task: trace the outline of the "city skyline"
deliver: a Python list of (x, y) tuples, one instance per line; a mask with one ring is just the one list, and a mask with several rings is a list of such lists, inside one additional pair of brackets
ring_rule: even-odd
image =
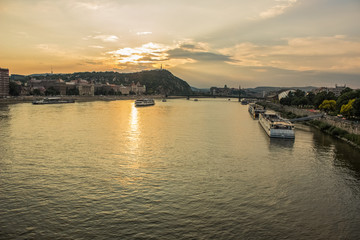
[(358, 28), (360, 4), (357, 0), (316, 0), (312, 1), (294, 0), (224, 1), (212, 0), (191, 2), (187, 0), (179, 2), (159, 0), (149, 2), (144, 0), (132, 1), (72, 1), (68, 0), (56, 1), (39, 0), (27, 1), (22, 0), (14, 1), (2, 0), (0, 4), (0, 26), (2, 30), (2, 37), (0, 41), (0, 67), (9, 69), (11, 74), (47, 73), (52, 70), (56, 73), (65, 73), (91, 71), (107, 71), (130, 72), (155, 69), (162, 67), (196, 87), (224, 86), (222, 85), (247, 87), (264, 86), (332, 86), (338, 84), (360, 89), (360, 29)]

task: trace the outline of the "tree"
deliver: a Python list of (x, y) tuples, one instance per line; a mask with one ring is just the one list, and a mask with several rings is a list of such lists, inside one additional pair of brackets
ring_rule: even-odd
[(32, 93), (33, 95), (37, 95), (40, 96), (41, 95), (41, 91), (38, 89), (34, 89)]
[(360, 90), (355, 90), (357, 91), (351, 90), (353, 91), (348, 91), (341, 95), (339, 97), (337, 100), (337, 110), (340, 111), (342, 106), (343, 105), (347, 104), (349, 101), (349, 100), (353, 99), (360, 98)]
[(317, 94), (314, 99), (314, 103), (315, 107), (319, 108), (320, 104), (322, 104), (324, 100), (336, 100), (335, 94), (332, 92), (321, 92)]
[(297, 89), (294, 94), (295, 97), (300, 98), (305, 97), (305, 92), (301, 90)]
[(294, 97), (292, 101), (291, 100), (291, 105), (300, 106), (300, 105), (304, 106), (302, 105), (307, 105), (308, 103), (307, 99), (303, 96), (301, 97)]
[(306, 96), (306, 100), (307, 99), (309, 105), (315, 105), (314, 101), (315, 97), (315, 94), (313, 92), (309, 92)]
[(353, 109), (352, 105), (355, 101), (355, 99), (351, 99), (353, 100), (348, 100), (350, 101), (346, 104), (342, 105), (340, 112), (342, 114), (348, 117), (352, 116), (353, 114)]
[(112, 88), (108, 91), (108, 95), (115, 95), (116, 94), (114, 89)]
[(12, 81), (10, 81), (9, 84), (9, 94), (12, 96), (19, 96), (21, 93), (22, 88), (21, 85), (19, 85), (16, 83)]
[(352, 104), (353, 112), (355, 116), (360, 117), (360, 98), (357, 98)]
[(76, 88), (67, 88), (66, 91), (66, 95), (79, 95), (79, 90)]
[(280, 104), (290, 106), (292, 101), (291, 102), (291, 98), (288, 96), (285, 97), (280, 99)]
[(325, 100), (319, 105), (319, 109), (323, 110), (327, 112), (331, 111), (335, 111), (336, 107), (336, 101), (334, 100)]
[(61, 93), (53, 87), (48, 87), (50, 88), (46, 89), (45, 94), (46, 96), (53, 95), (58, 95)]
[(345, 88), (345, 89), (341, 91), (340, 95), (342, 95), (348, 92), (354, 91), (350, 88), (348, 87)]

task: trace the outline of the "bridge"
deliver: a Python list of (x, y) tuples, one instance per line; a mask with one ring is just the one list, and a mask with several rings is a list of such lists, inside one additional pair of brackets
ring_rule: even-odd
[(325, 115), (323, 114), (319, 114), (315, 115), (304, 117), (292, 119), (289, 119), (290, 122), (292, 122), (305, 121), (314, 119), (323, 117)]

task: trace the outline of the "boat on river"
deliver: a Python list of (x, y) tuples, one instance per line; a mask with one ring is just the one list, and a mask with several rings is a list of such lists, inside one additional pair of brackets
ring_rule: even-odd
[(240, 101), (242, 105), (246, 105), (250, 102), (246, 99), (241, 99), (241, 101)]
[(139, 99), (135, 101), (135, 106), (139, 107), (142, 106), (150, 106), (155, 105), (155, 101), (152, 99)]
[(259, 115), (259, 122), (260, 124), (268, 135), (269, 137), (274, 138), (280, 138), (293, 139), (295, 138), (294, 125), (289, 121), (280, 117), (279, 115), (274, 112), (270, 111), (265, 111), (267, 112), (261, 113)]
[(266, 110), (261, 106), (254, 103), (250, 103), (248, 109), (248, 110), (250, 114), (253, 119), (258, 119), (260, 113), (264, 113)]
[(62, 99), (59, 97), (51, 97), (47, 98), (44, 98), (40, 100), (36, 100), (31, 103), (37, 105), (48, 104), (58, 104), (71, 103), (75, 103), (75, 100), (71, 99)]

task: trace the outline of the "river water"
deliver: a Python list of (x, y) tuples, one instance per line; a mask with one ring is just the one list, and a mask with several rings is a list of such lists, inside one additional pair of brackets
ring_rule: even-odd
[(155, 106), (135, 108), (132, 101), (93, 102), (55, 105), (33, 105), (28, 103), (0, 106), (0, 239), (360, 239), (360, 152), (343, 142), (303, 125), (296, 125), (296, 140), (270, 140), (258, 123), (249, 116), (247, 108), (234, 100), (214, 99), (201, 99), (197, 102), (189, 100), (178, 99), (165, 102), (157, 101)]

